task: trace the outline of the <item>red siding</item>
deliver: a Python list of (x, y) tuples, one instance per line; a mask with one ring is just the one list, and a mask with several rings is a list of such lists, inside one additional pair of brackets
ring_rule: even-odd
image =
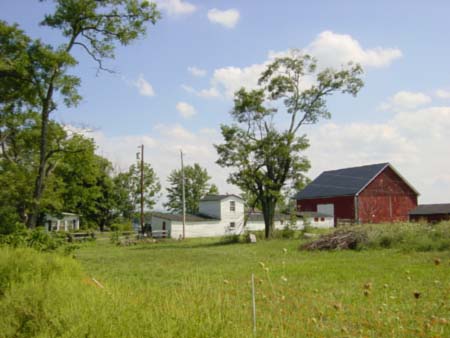
[(297, 200), (297, 207), (299, 211), (317, 211), (317, 204), (334, 204), (335, 222), (336, 226), (336, 219), (354, 219), (355, 215), (354, 204), (354, 196), (338, 196), (336, 197), (311, 199)]
[[(417, 206), (417, 195), (391, 168), (387, 167), (384, 171), (377, 176), (358, 196), (358, 221), (362, 223), (407, 221), (409, 212)], [(299, 211), (317, 211), (317, 204), (334, 204), (335, 220), (335, 226), (337, 219), (355, 219), (355, 205), (354, 196), (337, 196), (335, 197), (297, 200), (297, 207)]]
[(380, 174), (362, 191), (358, 197), (358, 213), (359, 221), (363, 223), (393, 222), (398, 221), (407, 221), (409, 212), (417, 206), (417, 195), (392, 169), (388, 167)]

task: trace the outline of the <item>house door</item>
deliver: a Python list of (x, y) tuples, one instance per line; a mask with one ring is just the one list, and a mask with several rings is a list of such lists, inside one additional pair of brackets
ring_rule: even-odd
[(166, 236), (166, 223), (167, 222), (163, 221), (162, 226), (162, 232), (163, 230), (162, 235), (162, 237), (165, 238)]

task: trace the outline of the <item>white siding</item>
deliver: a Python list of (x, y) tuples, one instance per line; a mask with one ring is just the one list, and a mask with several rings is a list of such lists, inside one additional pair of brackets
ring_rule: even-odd
[[(186, 223), (185, 232), (186, 238), (205, 237), (220, 237), (222, 236), (241, 233), (241, 229), (230, 229), (228, 224), (219, 221), (215, 221), (211, 221), (203, 222), (198, 222)], [(172, 226), (172, 230), (170, 234), (170, 238), (179, 238), (182, 234), (182, 223), (173, 221)]]
[(161, 231), (163, 228), (163, 222), (167, 223), (165, 227), (169, 234), (170, 234), (172, 225), (172, 221), (154, 216), (153, 215), (151, 221), (152, 231)]
[[(235, 228), (242, 227), (244, 220), (244, 204), (242, 200), (233, 196), (230, 196), (220, 201), (221, 221), (229, 225), (231, 222), (235, 222)], [(235, 202), (235, 210), (233, 211), (230, 210), (230, 202)]]

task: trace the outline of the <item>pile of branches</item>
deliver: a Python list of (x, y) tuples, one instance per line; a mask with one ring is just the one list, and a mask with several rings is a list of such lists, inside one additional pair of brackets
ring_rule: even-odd
[(355, 230), (347, 229), (343, 229), (341, 230), (337, 230), (329, 234), (323, 235), (318, 239), (314, 241), (301, 245), (300, 248), (302, 250), (345, 250), (349, 249), (353, 250), (357, 249), (359, 245), (367, 241), (367, 236), (364, 232)]

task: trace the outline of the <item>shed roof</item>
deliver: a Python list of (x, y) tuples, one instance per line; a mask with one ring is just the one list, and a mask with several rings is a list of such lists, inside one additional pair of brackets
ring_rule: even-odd
[(225, 195), (207, 195), (200, 200), (201, 201), (220, 201), (229, 197), (234, 197), (241, 200), (243, 199), (237, 195), (231, 194), (227, 194)]
[(409, 212), (410, 215), (422, 215), (443, 214), (450, 214), (450, 203), (446, 204), (426, 204), (418, 205), (416, 208)]
[[(159, 212), (154, 212), (151, 217), (156, 217), (168, 220), (182, 222), (183, 220), (183, 215), (181, 214), (161, 213)], [(186, 222), (204, 222), (213, 220), (217, 220), (219, 219), (215, 218), (205, 215), (201, 214), (194, 215), (190, 214), (186, 214)]]
[(323, 172), (303, 190), (297, 193), (295, 197), (297, 200), (315, 198), (319, 198), (341, 196), (353, 196), (359, 193), (381, 173), (385, 168), (390, 167), (417, 195), (418, 193), (411, 184), (403, 178), (391, 164), (387, 163), (378, 163), (380, 164), (375, 164), (360, 166), (328, 171)]

